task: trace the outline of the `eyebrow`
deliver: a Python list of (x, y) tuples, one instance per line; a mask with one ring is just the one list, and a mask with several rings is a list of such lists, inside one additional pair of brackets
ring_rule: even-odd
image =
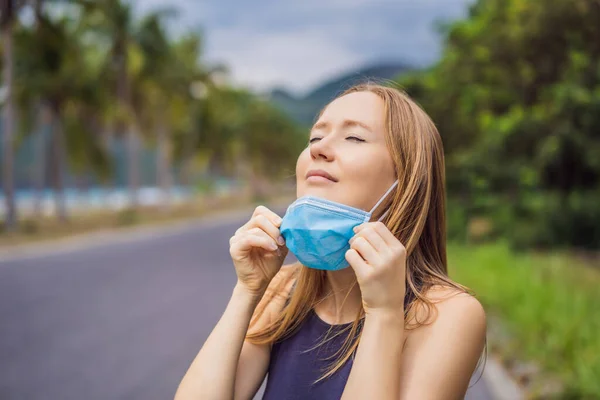
[[(372, 132), (372, 129), (367, 125), (359, 121), (347, 119), (343, 121), (342, 128), (357, 127), (355, 126), (361, 127), (365, 129), (370, 132)], [(325, 121), (320, 121), (322, 122), (317, 122), (312, 128), (311, 130), (326, 129), (330, 128), (330, 123)]]

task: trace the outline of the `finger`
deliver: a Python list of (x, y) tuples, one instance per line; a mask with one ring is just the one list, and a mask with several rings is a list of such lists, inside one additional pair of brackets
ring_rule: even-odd
[(235, 235), (230, 239), (230, 244), (234, 243), (242, 239), (248, 235), (254, 235), (264, 237), (270, 240), (274, 239), (272, 238), (265, 232), (262, 229), (258, 228), (250, 228), (250, 229), (243, 231), (242, 231)]
[(259, 206), (254, 209), (252, 216), (244, 225), (240, 227), (235, 231), (235, 236), (243, 232), (247, 231), (253, 227), (256, 226), (255, 222), (255, 218), (260, 215), (265, 216), (271, 223), (277, 227), (279, 227), (281, 223), (281, 218), (276, 214), (271, 211), (267, 208), (263, 206)]
[(282, 218), (280, 217), (275, 213), (266, 207), (261, 205), (261, 206), (256, 207), (255, 212), (254, 210), (253, 217), (260, 215), (264, 215), (267, 219), (271, 221), (271, 223), (277, 227), (281, 226)]
[[(250, 235), (254, 235), (258, 236), (263, 237), (269, 241), (269, 242), (273, 242), (273, 238), (259, 228), (253, 228), (248, 231), (247, 232), (246, 234)], [(278, 246), (276, 250), (277, 254), (279, 257), (283, 257), (287, 256), (288, 248), (284, 245), (280, 246)], [(240, 236), (243, 238), (245, 235)]]
[(370, 226), (371, 227), (378, 232), (385, 243), (390, 246), (398, 245), (399, 241), (392, 233), (383, 222), (378, 221), (374, 222), (364, 223), (355, 227), (353, 231), (357, 234), (365, 229)]
[(368, 223), (362, 223), (358, 225), (353, 228), (354, 233), (357, 234), (366, 228), (370, 223), (366, 222)]
[(231, 252), (241, 251), (243, 252), (248, 251), (254, 248), (261, 248), (268, 251), (276, 251), (278, 247), (274, 240), (269, 237), (251, 234), (247, 234), (240, 238), (231, 245)]
[(278, 245), (282, 245), (285, 243), (284, 238), (280, 235), (280, 231), (278, 227), (273, 224), (265, 215), (259, 214), (251, 219), (248, 231), (254, 228), (258, 228), (262, 230), (267, 234), (274, 240), (280, 244)]
[(345, 258), (353, 269), (356, 275), (359, 282), (364, 281), (369, 271), (372, 267), (366, 263), (356, 250), (350, 248), (345, 254)]
[(389, 251), (389, 247), (387, 243), (383, 239), (380, 233), (374, 228), (368, 227), (362, 230), (356, 235), (352, 238), (353, 240), (358, 237), (363, 237), (380, 253), (385, 253)]
[(375, 230), (378, 231), (383, 239), (388, 245), (393, 246), (401, 245), (400, 241), (399, 240), (388, 228), (383, 222), (375, 222), (374, 225)]
[(366, 262), (372, 266), (379, 264), (381, 258), (379, 254), (375, 249), (369, 242), (368, 240), (361, 236), (354, 239), (350, 245), (351, 249), (356, 250), (359, 254)]
[(249, 230), (248, 233), (249, 234), (260, 236), (272, 241), (277, 241), (276, 238), (274, 238), (263, 230), (264, 229), (258, 228), (253, 228)]

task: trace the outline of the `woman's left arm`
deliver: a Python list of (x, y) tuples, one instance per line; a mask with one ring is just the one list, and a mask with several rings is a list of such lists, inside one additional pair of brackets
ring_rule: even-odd
[(346, 253), (346, 258), (356, 274), (366, 315), (360, 341), (350, 374), (342, 396), (343, 400), (371, 398), (384, 399), (459, 399), (463, 397), (485, 341), (485, 315), (478, 301), (467, 295), (457, 295), (437, 304), (437, 317), (433, 323), (418, 328), (405, 343), (404, 326), (404, 305), (406, 252), (403, 246), (381, 222), (363, 224), (355, 229), (356, 235), (351, 241), (351, 249)]
[(400, 396), (394, 399), (421, 399), (428, 400), (447, 399), (451, 400), (464, 398), (471, 378), (485, 345), (486, 327), (485, 313), (480, 303), (473, 297), (465, 293), (460, 293), (440, 301), (435, 305), (437, 313), (435, 321), (429, 325), (424, 325), (413, 331), (407, 341), (402, 354), (402, 365), (400, 369)]
[(374, 314), (366, 315), (360, 341), (350, 374), (342, 395), (341, 400), (364, 399), (391, 399), (398, 400), (400, 396), (400, 376), (404, 338), (403, 332), (404, 326), (403, 317), (395, 315)]

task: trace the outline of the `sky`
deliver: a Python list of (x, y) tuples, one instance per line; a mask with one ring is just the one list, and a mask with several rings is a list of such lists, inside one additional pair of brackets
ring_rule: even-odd
[(306, 93), (326, 80), (339, 74), (378, 62), (399, 61), (418, 66), (429, 65), (440, 56), (441, 39), (435, 29), (435, 21), (450, 21), (466, 16), (470, 0), (239, 0), (137, 0), (136, 7), (139, 13), (170, 5), (178, 10), (178, 15), (170, 24), (170, 29), (175, 33), (187, 30), (203, 31), (205, 60), (210, 63), (222, 63), (228, 66), (233, 82), (258, 91), (265, 91), (275, 87), (283, 87), (297, 94)]

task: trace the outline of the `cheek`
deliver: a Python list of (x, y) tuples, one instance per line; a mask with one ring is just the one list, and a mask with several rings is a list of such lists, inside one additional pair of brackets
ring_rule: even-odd
[(344, 176), (349, 177), (348, 182), (347, 191), (345, 195), (352, 204), (351, 205), (368, 211), (376, 202), (381, 194), (385, 192), (393, 182), (395, 178), (393, 164), (389, 154), (379, 151), (375, 151), (351, 157), (345, 160), (344, 171)]
[(310, 159), (310, 156), (309, 149), (307, 148), (301, 152), (297, 160), (296, 167), (296, 173), (297, 177), (304, 176), (307, 170)]
[(297, 191), (297, 195), (300, 196), (303, 191), (303, 186), (305, 181), (304, 177), (306, 174), (310, 160), (310, 155), (308, 147), (300, 154), (297, 160), (296, 167), (296, 175)]
[(351, 178), (357, 183), (364, 184), (369, 181), (378, 180), (382, 171), (382, 166), (385, 164), (383, 156), (380, 151), (371, 151), (367, 152), (348, 152), (346, 157), (344, 157), (343, 166), (344, 175)]

